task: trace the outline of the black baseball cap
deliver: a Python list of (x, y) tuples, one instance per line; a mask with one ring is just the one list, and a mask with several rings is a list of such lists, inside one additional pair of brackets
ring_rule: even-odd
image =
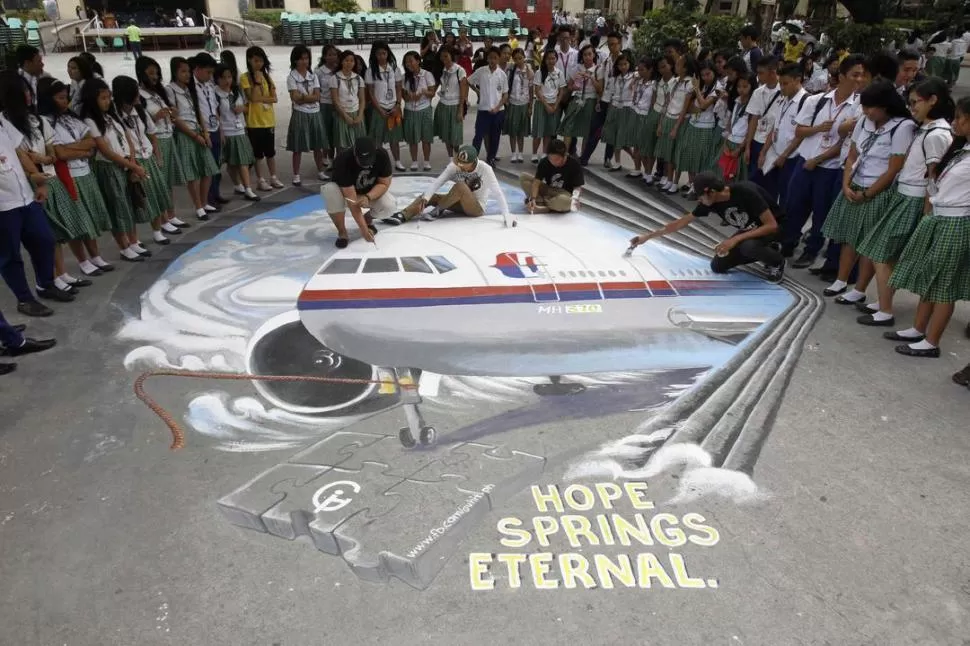
[(354, 155), (359, 165), (363, 168), (369, 168), (373, 166), (376, 153), (376, 147), (374, 141), (368, 137), (359, 137), (355, 140), (354, 147)]
[(717, 191), (725, 189), (725, 182), (713, 172), (709, 171), (704, 171), (696, 175), (692, 184), (693, 188), (697, 194), (703, 194), (706, 190)]

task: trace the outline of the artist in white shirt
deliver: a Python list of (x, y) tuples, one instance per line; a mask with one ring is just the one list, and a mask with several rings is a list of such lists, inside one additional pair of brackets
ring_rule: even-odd
[[(516, 222), (509, 209), (508, 203), (491, 167), (479, 160), (477, 151), (473, 146), (465, 145), (460, 147), (453, 160), (431, 185), (426, 192), (405, 209), (384, 220), (385, 223), (396, 225), (408, 221), (424, 211), (428, 207), (434, 207), (423, 215), (423, 220), (435, 220), (447, 211), (471, 217), (479, 217), (485, 214), (486, 205), (490, 197), (497, 201), (506, 226), (515, 226)], [(447, 194), (439, 194), (438, 190), (448, 181), (455, 182)]]

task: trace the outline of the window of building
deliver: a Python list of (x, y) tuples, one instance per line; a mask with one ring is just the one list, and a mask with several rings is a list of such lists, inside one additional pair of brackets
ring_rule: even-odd
[(361, 261), (360, 259), (344, 259), (334, 259), (319, 272), (319, 274), (352, 274), (356, 273)]
[(255, 9), (285, 9), (284, 0), (255, 0), (253, 4)]
[(405, 272), (416, 273), (433, 273), (433, 271), (425, 259), (418, 257), (402, 257), (401, 260), (402, 265)]
[(455, 265), (453, 264), (443, 256), (431, 256), (427, 258), (437, 270), (440, 275), (456, 269)]
[(395, 0), (373, 0), (372, 5), (374, 9), (395, 9)]
[(362, 273), (381, 273), (398, 272), (399, 270), (398, 262), (396, 258), (370, 258), (366, 260)]

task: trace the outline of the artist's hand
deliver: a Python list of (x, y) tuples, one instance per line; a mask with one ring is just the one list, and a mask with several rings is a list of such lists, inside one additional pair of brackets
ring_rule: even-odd
[(373, 243), (375, 239), (373, 232), (368, 227), (365, 222), (364, 226), (360, 228), (361, 233), (363, 240), (369, 243)]
[(654, 238), (653, 237), (652, 233), (646, 233), (633, 237), (630, 241), (630, 247), (637, 247)]
[(725, 240), (719, 244), (715, 248), (715, 253), (720, 256), (726, 255), (738, 244), (734, 237), (729, 239)]
[(360, 209), (369, 208), (371, 205), (369, 197), (366, 195), (359, 195), (358, 198), (357, 204)]
[(428, 204), (428, 200), (422, 196), (416, 202), (417, 209), (419, 212), (425, 209)]

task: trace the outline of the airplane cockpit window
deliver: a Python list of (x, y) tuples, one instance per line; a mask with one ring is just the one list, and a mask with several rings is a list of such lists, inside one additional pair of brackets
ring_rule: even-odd
[(400, 271), (397, 258), (368, 258), (365, 263), (362, 273), (383, 273), (396, 272)]
[(428, 259), (440, 274), (446, 273), (453, 270), (457, 267), (444, 257), (442, 256), (429, 256)]
[(404, 272), (417, 273), (433, 273), (433, 271), (424, 258), (420, 257), (402, 257), (401, 260)]
[(339, 258), (333, 260), (320, 271), (319, 274), (355, 274), (361, 262), (360, 258)]

